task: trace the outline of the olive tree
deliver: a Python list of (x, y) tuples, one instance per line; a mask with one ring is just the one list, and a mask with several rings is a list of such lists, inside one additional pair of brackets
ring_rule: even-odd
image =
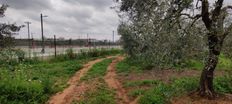
[(203, 50), (204, 46), (194, 45), (192, 43), (202, 42), (203, 37), (195, 34), (203, 32), (202, 30), (195, 26), (195, 24), (191, 26), (191, 31), (195, 32), (189, 32), (187, 31), (190, 27), (187, 25), (189, 21), (185, 20), (185, 18), (181, 17), (180, 12), (187, 8), (191, 8), (190, 4), (192, 0), (184, 0), (180, 3), (173, 0), (122, 0), (120, 8), (121, 12), (121, 18), (123, 15), (126, 19), (127, 17), (126, 21), (122, 21), (121, 25), (119, 27), (119, 33), (122, 37), (124, 48), (128, 54), (132, 57), (140, 57), (137, 59), (142, 59), (145, 61), (144, 63), (162, 67), (171, 65), (181, 65), (185, 61), (185, 57), (189, 57), (189, 53), (193, 51), (192, 49), (198, 49)]
[[(197, 46), (203, 46), (199, 48), (205, 49), (205, 46), (207, 46), (208, 55), (201, 76), (200, 81), (199, 94), (202, 96), (206, 96), (212, 98), (215, 96), (213, 85), (214, 71), (218, 63), (219, 57), (221, 53), (223, 46), (224, 41), (228, 35), (232, 33), (232, 26), (229, 22), (225, 22), (225, 19), (229, 17), (229, 9), (232, 9), (232, 6), (228, 6), (223, 5), (224, 0), (214, 0), (215, 3), (210, 2), (207, 0), (197, 0), (195, 3), (194, 0), (120, 0), (120, 11), (126, 14), (127, 18), (130, 20), (126, 26), (130, 29), (126, 32), (130, 34), (121, 34), (124, 35), (130, 35), (129, 38), (136, 42), (135, 46), (137, 51), (131, 51), (134, 52), (138, 52), (135, 54), (142, 54), (147, 53), (151, 55), (144, 54), (149, 57), (152, 56), (168, 56), (165, 58), (174, 59), (179, 59), (187, 54), (185, 50), (189, 48), (192, 49)], [(154, 57), (160, 59), (159, 62), (164, 61), (168, 61), (163, 57)], [(190, 45), (186, 47), (185, 43), (190, 42), (191, 40), (195, 45)], [(202, 38), (201, 41), (193, 41), (196, 38), (200, 38), (202, 37), (206, 37), (206, 39)], [(190, 41), (185, 41), (184, 41), (187, 36)], [(123, 39), (126, 36), (122, 36)], [(203, 41), (204, 39), (207, 45)], [(197, 44), (194, 43), (197, 42)]]
[(217, 0), (214, 5), (214, 9), (213, 7), (211, 11), (209, 8), (209, 1), (207, 0), (201, 0), (201, 3), (202, 7), (200, 16), (201, 16), (206, 28), (207, 28), (208, 46), (209, 52), (208, 59), (202, 72), (202, 73), (200, 81), (200, 94), (204, 96), (213, 97), (215, 96), (213, 85), (214, 71), (218, 63), (218, 59), (221, 52), (224, 41), (227, 35), (231, 34), (232, 32), (232, 24), (225, 26), (224, 19), (225, 21), (226, 16), (228, 16), (228, 9), (232, 9), (232, 6), (227, 6), (223, 7), (223, 4), (224, 0)]

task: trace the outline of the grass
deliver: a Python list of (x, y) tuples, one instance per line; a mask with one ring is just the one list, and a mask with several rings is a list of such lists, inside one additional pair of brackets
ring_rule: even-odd
[(94, 65), (93, 66), (87, 73), (84, 77), (81, 78), (81, 80), (86, 80), (93, 79), (99, 77), (103, 77), (106, 73), (108, 65), (112, 62), (113, 59), (112, 58), (110, 59), (106, 59), (101, 62), (97, 63)]
[(62, 55), (58, 55), (55, 59), (55, 57), (50, 60), (53, 61), (63, 61), (77, 59), (85, 59), (97, 57), (101, 57), (120, 54), (122, 53), (122, 50), (118, 49), (98, 49), (84, 50), (80, 50), (80, 53), (76, 54), (72, 49), (68, 49), (66, 52), (66, 54)]
[[(126, 59), (118, 63), (116, 67), (117, 69), (117, 73), (125, 74), (129, 74), (131, 72), (135, 72), (142, 73), (144, 69), (148, 70), (153, 68), (152, 67), (148, 67), (144, 66), (137, 62), (129, 58), (126, 58)], [(187, 61), (186, 62), (184, 67), (179, 67), (177, 66), (173, 68), (175, 69), (181, 69), (185, 68), (187, 69), (202, 70), (204, 66), (204, 63), (202, 61), (190, 59)], [(232, 60), (226, 57), (222, 54), (219, 58), (219, 62), (217, 66), (217, 69), (222, 70), (231, 70), (232, 68)]]
[(222, 54), (219, 58), (219, 62), (217, 67), (218, 69), (231, 70), (232, 68), (232, 60), (228, 58)]
[[(112, 61), (114, 59), (110, 58), (112, 59), (106, 59), (94, 65), (93, 66), (82, 79), (82, 81), (88, 82), (93, 88), (92, 88), (86, 92), (83, 96), (85, 97), (79, 101), (74, 101), (73, 104), (116, 104), (114, 96), (115, 95), (114, 91), (109, 88), (108, 87), (103, 78), (105, 75), (107, 71), (107, 68)], [(94, 85), (91, 85), (92, 84)]]
[(146, 91), (145, 89), (136, 89), (131, 91), (128, 93), (129, 98), (130, 97), (131, 97), (135, 98), (144, 94)]
[[(219, 57), (219, 61), (217, 67), (217, 69), (222, 70), (231, 70), (232, 68), (232, 60), (226, 57), (225, 55), (221, 54)], [(186, 61), (186, 66), (184, 67), (191, 69), (202, 70), (204, 66), (204, 63), (202, 61), (196, 60), (192, 60), (190, 59), (187, 63)]]
[(159, 83), (161, 82), (157, 80), (141, 80), (139, 81), (130, 81), (123, 84), (123, 85), (125, 88), (129, 87), (142, 86), (153, 86), (158, 84)]
[(45, 62), (32, 65), (24, 64), (20, 64), (16, 66), (15, 65), (14, 71), (9, 70), (5, 68), (1, 68), (0, 73), (1, 77), (0, 78), (1, 79), (0, 84), (0, 102), (6, 104), (38, 104), (45, 103), (48, 99), (50, 95), (62, 90), (67, 86), (66, 82), (75, 72), (82, 68), (82, 60), (76, 60), (74, 61), (70, 61), (51, 63), (47, 63)]
[(134, 63), (131, 59), (127, 58), (117, 64), (116, 67), (116, 69), (117, 73), (121, 73), (128, 74), (133, 71), (136, 72), (141, 72), (143, 68), (137, 63)]
[[(186, 78), (173, 79), (171, 83), (166, 83), (159, 81), (153, 80), (133, 81), (129, 81), (123, 84), (125, 88), (129, 88), (128, 89), (132, 88), (134, 89), (130, 91), (128, 95), (131, 97), (135, 98), (139, 96), (141, 97), (139, 101), (139, 104), (165, 104), (170, 103), (170, 98), (174, 97), (189, 93), (189, 92), (197, 89), (199, 85), (199, 78), (194, 77), (188, 78), (190, 77), (184, 77)], [(227, 76), (223, 76), (215, 78), (214, 81), (214, 85), (216, 92), (223, 93), (232, 93), (232, 77), (230, 72)], [(125, 74), (127, 75), (134, 71), (141, 72), (144, 68), (138, 63), (127, 58), (117, 64), (117, 72), (121, 74)], [(219, 58), (219, 62), (217, 68), (217, 69), (222, 70), (227, 70), (229, 73), (232, 67), (232, 60), (226, 57), (222, 54)], [(202, 70), (204, 66), (203, 62), (195, 60), (189, 60), (186, 64), (185, 68), (190, 69)], [(146, 86), (145, 90), (142, 86)], [(181, 69), (179, 68), (173, 68), (176, 69)]]
[[(180, 96), (184, 94), (187, 94), (188, 92), (196, 90), (198, 87), (199, 78), (179, 78), (181, 79), (176, 79), (170, 84), (168, 84), (160, 83), (149, 90), (143, 92), (142, 95), (142, 96), (139, 101), (139, 104), (165, 104), (170, 103), (170, 99), (173, 97)], [(226, 76), (220, 77), (215, 78), (214, 83), (215, 90), (220, 93), (232, 93), (232, 76), (230, 75)]]
[[(16, 59), (11, 62), (4, 63), (0, 65), (0, 100), (1, 104), (42, 104), (46, 102), (52, 94), (56, 93), (63, 90), (63, 89), (67, 87), (67, 82), (70, 77), (77, 71), (82, 68), (82, 65), (86, 62), (96, 58), (103, 57), (109, 55), (114, 55), (120, 53), (120, 50), (102, 50), (104, 51), (99, 50), (95, 51), (94, 50), (90, 52), (83, 52), (79, 54), (75, 54), (71, 52), (64, 55), (59, 56), (50, 60), (43, 61), (33, 60), (28, 60), (26, 59), (22, 62), (18, 62)], [(13, 62), (15, 64), (10, 64)], [(85, 56), (81, 55), (85, 54)], [(75, 57), (71, 56), (74, 55)]]
[(84, 99), (81, 99), (81, 101), (74, 101), (73, 104), (116, 104), (115, 97), (114, 99), (115, 92), (112, 90), (108, 88), (108, 87), (102, 78), (99, 78), (97, 82), (95, 83), (98, 83), (97, 86), (95, 86), (94, 90), (90, 90), (86, 92), (83, 96), (84, 96)]

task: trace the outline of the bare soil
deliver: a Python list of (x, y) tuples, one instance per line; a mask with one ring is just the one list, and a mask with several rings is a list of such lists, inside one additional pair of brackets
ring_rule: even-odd
[(95, 86), (98, 86), (100, 84), (98, 80), (99, 79), (92, 79), (90, 83), (88, 82), (84, 82), (86, 81), (79, 83), (81, 84), (77, 85), (77, 90), (76, 88), (74, 93), (73, 91), (74, 95), (72, 101), (75, 101), (73, 102), (77, 101), (81, 101), (83, 99), (87, 99), (85, 97), (85, 93), (89, 91), (93, 91), (96, 90), (97, 87)]
[[(159, 80), (166, 83), (170, 83), (174, 78), (193, 77), (200, 77), (201, 73), (201, 71), (199, 70), (189, 70), (191, 69), (185, 70), (178, 70), (168, 69), (160, 70), (155, 69), (151, 70), (146, 70), (142, 72), (132, 72), (128, 74), (119, 74), (117, 77), (120, 83), (124, 83), (136, 81), (151, 80)], [(129, 93), (136, 90), (146, 90), (151, 88), (151, 86), (150, 86), (144, 85), (146, 86), (136, 86), (124, 88), (126, 92), (126, 93), (130, 94)], [(215, 72), (215, 76), (221, 76), (225, 75), (226, 72), (221, 70), (216, 70)], [(139, 99), (134, 96), (129, 96), (129, 99), (132, 100), (137, 99), (137, 100)], [(184, 102), (183, 104), (185, 104)]]
[(210, 99), (200, 97), (197, 93), (192, 93), (194, 94), (185, 95), (180, 97), (174, 98), (172, 99), (171, 103), (174, 104), (232, 104), (232, 95), (226, 94), (228, 95), (218, 95), (215, 99), (211, 100), (208, 100)]
[[(185, 70), (180, 70), (180, 71), (172, 69), (159, 70), (153, 69), (155, 70), (146, 70), (141, 73), (133, 72), (127, 75), (120, 75), (120, 81), (124, 82), (126, 81), (130, 81), (147, 80), (160, 80), (164, 82), (168, 83), (174, 78), (192, 77), (197, 77), (201, 75), (201, 71), (199, 70), (189, 70), (191, 69)], [(225, 75), (226, 72), (225, 71), (217, 70), (215, 72), (215, 76), (220, 76)]]

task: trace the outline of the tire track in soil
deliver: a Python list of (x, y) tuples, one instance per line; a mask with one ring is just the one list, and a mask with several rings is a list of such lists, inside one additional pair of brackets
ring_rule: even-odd
[[(87, 89), (87, 87), (85, 83), (80, 83), (78, 86), (78, 82), (80, 82), (81, 77), (83, 77), (88, 70), (95, 64), (99, 62), (100, 62), (106, 58), (103, 58), (102, 59), (98, 59), (93, 61), (91, 61), (84, 65), (82, 69), (77, 72), (76, 73), (72, 78), (68, 81), (69, 87), (65, 88), (63, 91), (58, 93), (51, 97), (49, 101), (48, 100), (48, 104), (68, 104), (72, 103), (74, 96), (76, 97), (76, 95), (81, 95), (85, 93)], [(107, 58), (111, 58), (112, 57), (107, 57)]]
[(116, 90), (117, 97), (116, 95), (117, 100), (117, 104), (137, 104), (137, 102), (139, 98), (137, 98), (133, 101), (130, 101), (129, 96), (128, 98), (126, 90), (123, 87), (122, 85), (116, 77), (117, 77), (116, 70), (116, 64), (124, 59), (124, 57), (120, 56), (118, 57), (114, 60), (113, 61), (108, 67), (106, 76), (104, 77), (105, 81), (109, 87)]

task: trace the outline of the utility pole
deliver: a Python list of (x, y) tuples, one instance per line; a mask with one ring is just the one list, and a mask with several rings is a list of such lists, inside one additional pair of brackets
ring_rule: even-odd
[(55, 58), (57, 56), (56, 43), (56, 35), (54, 35), (54, 44), (55, 54)]
[(31, 44), (30, 39), (31, 41), (30, 36), (30, 26), (31, 22), (24, 22), (27, 24), (28, 30), (28, 54), (30, 59), (31, 57), (31, 52), (30, 47), (31, 49)]
[(43, 28), (43, 17), (49, 17), (47, 16), (43, 16), (42, 12), (40, 18), (41, 16), (41, 27), (42, 41), (42, 48), (41, 53), (45, 54), (43, 53), (45, 53), (45, 47), (44, 39), (44, 35), (43, 31), (44, 33)]

